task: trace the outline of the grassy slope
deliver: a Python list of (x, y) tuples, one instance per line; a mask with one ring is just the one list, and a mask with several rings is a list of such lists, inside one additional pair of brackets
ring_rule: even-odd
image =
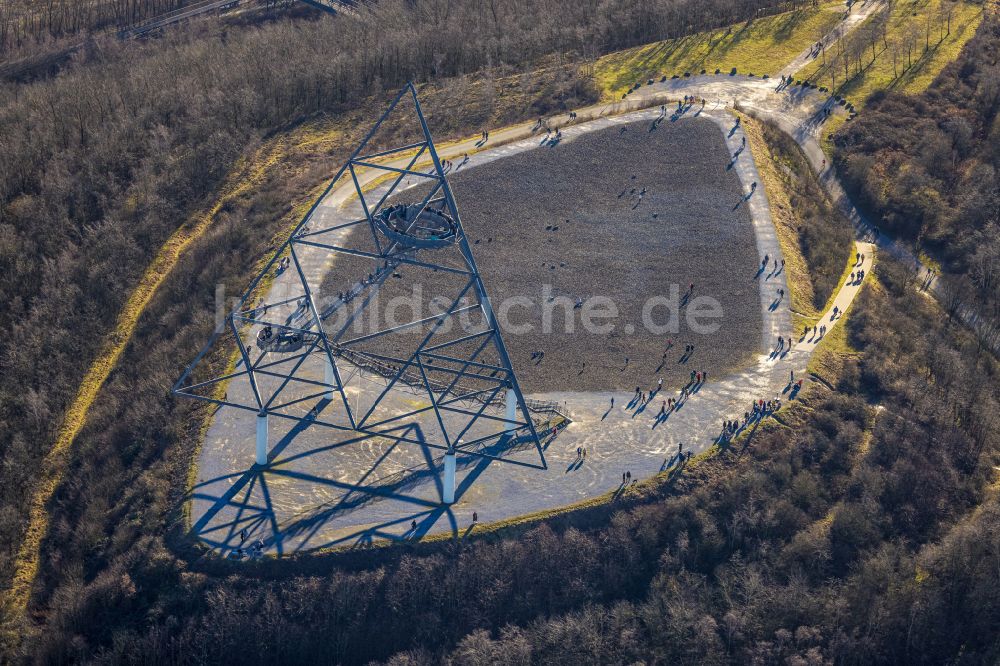
[[(951, 23), (951, 34), (939, 39), (937, 15), (942, 4), (949, 0), (909, 0), (897, 2), (893, 7), (887, 35), (888, 49), (879, 42), (874, 64), (869, 50), (862, 62), (869, 63), (862, 72), (844, 84), (842, 68), (838, 73), (838, 93), (860, 106), (872, 92), (882, 89), (893, 89), (916, 94), (927, 88), (944, 66), (956, 58), (964, 45), (974, 34), (983, 16), (983, 5), (961, 1), (955, 3)], [(831, 85), (830, 62), (825, 65), (819, 59), (798, 72), (796, 78), (813, 81), (820, 85)], [(905, 36), (913, 28), (918, 33), (911, 66), (906, 68)], [(928, 18), (932, 21), (930, 48), (924, 52), (924, 31)], [(893, 70), (893, 45), (898, 49), (896, 75)]]
[(800, 248), (797, 228), (800, 223), (790, 203), (790, 196), (786, 184), (787, 176), (781, 172), (782, 166), (775, 158), (774, 154), (766, 142), (759, 122), (743, 114), (744, 130), (759, 170), (771, 211), (783, 257), (786, 262), (786, 277), (791, 298), (791, 309), (796, 337), (805, 326), (821, 314), (814, 305), (815, 291), (806, 260)]
[(594, 72), (601, 90), (610, 98), (617, 98), (635, 82), (656, 76), (699, 72), (704, 69), (713, 73), (716, 68), (727, 71), (736, 66), (739, 71), (760, 74), (773, 74), (833, 27), (843, 14), (843, 2), (827, 1), (819, 5), (772, 16), (714, 31), (698, 33), (690, 36), (658, 42), (610, 54), (599, 59)]
[[(832, 297), (842, 285), (853, 255), (852, 231), (848, 222), (838, 215), (830, 204), (810, 206), (806, 199), (822, 195), (822, 190), (800, 152), (789, 154), (788, 146), (779, 146), (767, 139), (767, 133), (761, 123), (744, 115), (744, 128), (762, 179), (784, 259), (790, 294), (795, 336), (799, 335), (805, 327), (813, 325)], [(805, 225), (810, 225), (810, 238), (820, 238), (823, 242), (817, 247), (807, 247), (809, 240), (801, 235)]]
[(847, 122), (847, 115), (840, 113), (835, 113), (825, 122), (822, 128), (823, 133), (820, 142), (821, 147), (826, 155), (828, 160), (832, 160), (834, 152), (834, 146), (832, 138), (836, 132)]

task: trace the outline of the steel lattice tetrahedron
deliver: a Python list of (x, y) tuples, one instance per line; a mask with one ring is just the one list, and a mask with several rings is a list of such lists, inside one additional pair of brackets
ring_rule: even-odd
[[(339, 430), (356, 441), (358, 434), (544, 468), (546, 464), (534, 421), (553, 406), (526, 402), (512, 367), (455, 202), (412, 84), (406, 85), (241, 298), (222, 325), (173, 387), (176, 394), (258, 413), (258, 463), (266, 463), (267, 417), (296, 420), (299, 427), (322, 426)], [(239, 352), (231, 371), (211, 376), (205, 367), (221, 345)], [(537, 451), (537, 461), (512, 456), (527, 449)], [(354, 188), (334, 188), (350, 179)]]

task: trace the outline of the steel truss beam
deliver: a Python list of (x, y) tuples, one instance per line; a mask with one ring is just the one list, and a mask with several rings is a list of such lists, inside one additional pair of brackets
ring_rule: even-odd
[[(405, 85), (229, 313), (226, 320), (175, 383), (173, 393), (218, 405), (246, 410), (367, 437), (376, 437), (542, 469), (547, 467), (535, 423), (520, 387), (462, 224), (459, 212), (412, 83)], [(406, 265), (463, 276), (463, 283), (444, 312), (361, 335), (348, 335), (353, 321), (367, 311), (373, 298), (395, 266)], [(431, 188), (418, 204), (420, 212), (432, 205), (450, 214), (457, 228), (454, 244), (441, 250), (406, 247), (379, 232), (375, 219), (407, 176), (429, 181)], [(300, 253), (308, 249), (384, 261), (371, 279), (329, 304), (319, 304), (301, 265)], [(354, 189), (365, 217), (311, 229), (309, 223), (320, 204), (347, 177)], [(409, 97), (422, 139), (396, 148), (375, 149), (373, 138), (398, 105)], [(257, 303), (264, 279), (285, 256), (302, 293), (273, 303)], [(402, 358), (359, 348), (358, 344), (392, 333), (426, 325), (427, 330), (417, 346)], [(302, 348), (289, 352), (263, 351), (253, 360), (253, 347), (242, 338), (266, 326), (301, 336)], [(235, 337), (239, 358), (236, 368), (209, 379), (196, 372), (214, 346), (226, 343), (226, 334)], [(369, 407), (352, 407), (343, 375), (382, 376), (386, 383)], [(431, 404), (387, 417), (374, 418), (382, 405), (402, 385), (425, 394)], [(469, 312), (480, 312), (482, 329), (443, 342), (436, 337), (447, 320)], [(346, 230), (350, 234), (370, 234), (374, 251), (358, 249), (343, 242), (328, 242), (324, 235)], [(217, 396), (225, 384), (245, 379), (249, 384), (252, 400)], [(323, 321), (355, 299), (359, 299), (346, 324), (329, 331)], [(298, 374), (310, 357), (326, 363), (326, 380), (320, 381)], [(375, 171), (391, 175), (388, 187), (366, 191), (363, 175)], [(516, 402), (515, 417), (490, 413), (509, 391)], [(534, 447), (538, 462), (511, 459), (504, 452), (520, 451)], [(442, 439), (425, 433), (419, 422), (431, 412)], [(335, 413), (346, 415), (346, 423), (334, 423), (323, 416), (332, 398)], [(464, 440), (478, 422), (489, 426), (491, 433)], [(305, 406), (316, 403), (304, 416), (285, 411), (292, 406)], [(436, 253), (447, 251), (454, 265), (441, 264)], [(295, 303), (299, 307), (282, 322), (279, 314)], [(260, 382), (280, 380), (273, 390)], [(429, 160), (431, 168), (417, 166), (421, 159)], [(471, 344), (471, 353), (462, 352), (463, 344)]]

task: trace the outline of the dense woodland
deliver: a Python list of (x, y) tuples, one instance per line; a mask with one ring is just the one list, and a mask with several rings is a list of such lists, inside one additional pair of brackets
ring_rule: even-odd
[[(169, 233), (211, 199), (240, 156), (306, 119), (332, 129), (336, 139), (295, 153), (254, 192), (224, 206), (207, 237), (185, 256), (153, 301), (76, 442), (67, 479), (57, 493), (28, 624), (0, 636), (6, 654), (39, 661), (91, 660), (103, 663), (390, 661), (394, 663), (611, 663), (693, 661), (741, 663), (912, 662), (996, 662), (1000, 657), (995, 621), (1000, 605), (1000, 510), (992, 483), (1000, 439), (1000, 367), (968, 334), (913, 288), (914, 276), (886, 260), (849, 319), (849, 341), (859, 353), (831, 363), (824, 382), (811, 382), (801, 405), (714, 458), (608, 506), (453, 546), (430, 545), (239, 566), (205, 556), (184, 538), (181, 494), (204, 409), (172, 401), (166, 389), (210, 331), (215, 283), (237, 291), (292, 209), (343, 157), (385, 95), (409, 77), (424, 81), (432, 125), (456, 134), (588, 102), (595, 92), (574, 62), (550, 56), (565, 49), (584, 61), (597, 49), (615, 48), (743, 17), (758, 3), (632, 1), (528, 6), (511, 2), (382, 3), (382, 29), (355, 20), (277, 23), (214, 34), (180, 32), (148, 45), (105, 43), (54, 79), (2, 89), (0, 102), (0, 284), (3, 374), (0, 395), (0, 580), (8, 580), (34, 475), (85, 369), (141, 272)], [(934, 90), (965, 82), (966, 61), (947, 70)], [(983, 30), (970, 49), (997, 49), (998, 34)], [(992, 144), (982, 137), (974, 154), (986, 156)], [(848, 131), (862, 131), (864, 113)]]
[(171, 11), (192, 3), (181, 0), (48, 0), (44, 2), (33, 2), (29, 0), (12, 0), (0, 4), (0, 54), (19, 55), (25, 52), (36, 52), (46, 47), (57, 48), (66, 44), (68, 39), (78, 41), (82, 36), (108, 28), (119, 28), (135, 24), (156, 15)]
[[(993, 572), (1000, 558), (1000, 507), (992, 483), (1000, 438), (1000, 365), (912, 287), (913, 275), (888, 261), (878, 265), (878, 286), (866, 289), (850, 322), (849, 342), (864, 351), (826, 372), (834, 388), (812, 381), (800, 405), (715, 457), (609, 506), (454, 546), (422, 546), (249, 565), (231, 564), (197, 556), (161, 534), (161, 513), (169, 511), (170, 461), (148, 440), (127, 441), (131, 450), (108, 452), (111, 444), (125, 435), (110, 404), (99, 410), (82, 452), (105, 459), (84, 463), (63, 496), (68, 505), (86, 501), (88, 508), (60, 509), (65, 520), (49, 553), (59, 559), (60, 584), (52, 583), (46, 637), (33, 646), (34, 657), (47, 661), (96, 656), (101, 663), (234, 661), (249, 663), (388, 660), (395, 664), (466, 663), (632, 663), (636, 661), (735, 663), (944, 662), (961, 653), (965, 663), (995, 662), (1000, 652), (994, 627), (1000, 584)], [(157, 387), (142, 385), (130, 367), (108, 388), (113, 397), (139, 385), (141, 402), (152, 405)], [(116, 484), (109, 476), (142, 479), (111, 506), (100, 503)], [(149, 417), (171, 416), (170, 407), (159, 404)], [(153, 324), (140, 334), (158, 339), (163, 333)]]
[(875, 94), (862, 114), (836, 135), (836, 163), (855, 199), (869, 212), (874, 221), (891, 234), (915, 243), (942, 263), (945, 278), (953, 281), (958, 294), (996, 322), (1000, 320), (1000, 116), (1000, 20), (988, 18), (958, 60), (947, 67), (928, 91), (918, 96), (889, 92)]
[[(560, 40), (563, 54), (571, 41), (574, 48), (596, 52), (606, 47), (620, 48), (739, 21), (759, 14), (786, 10), (813, 0), (715, 0), (697, 3), (680, 0), (616, 0), (607, 3), (594, 0), (573, 3), (543, 2), (522, 3), (505, 0), (500, 2), (435, 0), (416, 3), (388, 0), (368, 5), (356, 18), (374, 30), (387, 19), (398, 21), (430, 21), (438, 29), (436, 34), (412, 34), (424, 48), (432, 41), (439, 42), (436, 51), (442, 54), (453, 47), (452, 41), (467, 45), (487, 46), (491, 42), (504, 42), (513, 49), (525, 44), (524, 38), (528, 31)], [(14, 58), (65, 48), (110, 30), (128, 27), (183, 7), (201, 4), (202, 0), (48, 0), (41, 2), (11, 0), (0, 5), (0, 56)], [(245, 14), (254, 9), (284, 10), (299, 13), (304, 6), (292, 0), (242, 0), (239, 7)], [(520, 54), (500, 61), (509, 62), (521, 59)], [(407, 38), (402, 45), (404, 51), (411, 46)], [(467, 29), (481, 34), (466, 34)]]

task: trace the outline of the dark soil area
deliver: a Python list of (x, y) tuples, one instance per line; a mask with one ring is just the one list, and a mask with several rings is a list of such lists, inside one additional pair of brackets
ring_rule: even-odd
[[(471, 247), (490, 298), (504, 328), (504, 339), (525, 392), (648, 388), (660, 376), (669, 384), (684, 383), (692, 370), (705, 370), (713, 377), (744, 364), (759, 348), (761, 323), (757, 284), (751, 280), (758, 262), (749, 216), (744, 206), (733, 208), (743, 195), (736, 175), (726, 169), (728, 154), (719, 128), (709, 119), (661, 123), (654, 131), (647, 122), (593, 132), (552, 147), (543, 147), (453, 173), (449, 177)], [(383, 311), (393, 297), (410, 294), (415, 283), (421, 285), (424, 318), (433, 311), (426, 308), (435, 294), (453, 300), (465, 280), (408, 266), (382, 287), (378, 305)], [(652, 297), (672, 297), (680, 312), (676, 327), (665, 333), (649, 331), (643, 324), (643, 305)], [(367, 260), (341, 255), (323, 287), (324, 294), (337, 293), (373, 269)], [(686, 316), (699, 297), (709, 297), (720, 303), (722, 315), (717, 321), (719, 330), (708, 334), (693, 331)], [(370, 342), (369, 350), (402, 358), (419, 343), (427, 329), (412, 329)], [(599, 325), (613, 325), (611, 332), (588, 331), (581, 317), (592, 297), (608, 298), (618, 308), (617, 318), (590, 318)], [(659, 326), (668, 325), (672, 304), (653, 307), (652, 320)], [(530, 307), (519, 303), (508, 309), (503, 304), (515, 296), (530, 299)], [(415, 200), (422, 192), (411, 188), (397, 200)], [(424, 250), (421, 259), (438, 260), (428, 253), (447, 253), (453, 250)], [(690, 284), (695, 284), (692, 302), (683, 303)], [(605, 304), (595, 303), (592, 312), (607, 312)], [(686, 357), (684, 348), (694, 343), (694, 352)], [(516, 332), (530, 323), (530, 332)], [(585, 308), (573, 308), (579, 298)], [(674, 344), (664, 356), (669, 339)]]

